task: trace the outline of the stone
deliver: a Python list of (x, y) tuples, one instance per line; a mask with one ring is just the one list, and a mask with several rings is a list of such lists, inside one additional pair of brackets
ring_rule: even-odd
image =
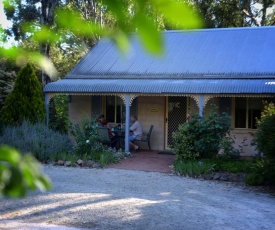
[(229, 181), (230, 178), (228, 177), (230, 176), (225, 174), (221, 176), (220, 179), (222, 181)]
[(218, 173), (217, 173), (213, 176), (213, 180), (219, 180), (221, 177), (222, 176)]
[(65, 161), (64, 165), (68, 167), (72, 166), (72, 165), (71, 161)]
[(83, 162), (83, 160), (79, 159), (76, 161), (77, 164), (82, 166)]
[(94, 165), (93, 163), (93, 168), (101, 168), (103, 166), (99, 163), (95, 163)]
[(48, 163), (47, 160), (42, 160), (41, 164), (42, 163), (43, 164), (47, 164)]
[(210, 173), (205, 175), (202, 177), (206, 180), (212, 180), (214, 176), (212, 173)]
[(229, 175), (229, 181), (232, 182), (238, 182), (239, 180), (239, 179), (238, 175), (234, 174), (230, 174), (232, 175)]
[(87, 167), (92, 168), (95, 163), (94, 161), (90, 160), (86, 161), (84, 161), (82, 165), (83, 167)]
[(58, 160), (57, 163), (57, 165), (62, 166), (64, 165), (64, 161), (62, 160)]

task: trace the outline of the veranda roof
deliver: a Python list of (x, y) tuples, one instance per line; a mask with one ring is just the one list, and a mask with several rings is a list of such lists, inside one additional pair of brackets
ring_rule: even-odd
[(154, 56), (145, 52), (138, 39), (136, 33), (131, 36), (131, 47), (128, 55), (124, 55), (119, 52), (113, 41), (104, 39), (91, 49), (88, 53), (63, 80), (47, 84), (44, 90), (47, 93), (115, 93), (141, 93), (192, 94), (243, 94), (253, 93), (258, 94), (275, 93), (275, 27), (209, 29), (188, 31), (167, 31), (163, 33), (165, 49), (163, 56)]
[(75, 79), (66, 79), (58, 81), (53, 84), (49, 84), (45, 87), (45, 91), (49, 93), (66, 93), (70, 94), (77, 93), (125, 93), (148, 94), (271, 94), (275, 93), (275, 81), (270, 81), (269, 79), (261, 80), (257, 79), (253, 80), (221, 80), (217, 79), (213, 80), (208, 79), (196, 80), (177, 80), (169, 79), (165, 80), (151, 79), (138, 80), (138, 79), (133, 80), (119, 79), (104, 80), (100, 79), (85, 79), (81, 80)]

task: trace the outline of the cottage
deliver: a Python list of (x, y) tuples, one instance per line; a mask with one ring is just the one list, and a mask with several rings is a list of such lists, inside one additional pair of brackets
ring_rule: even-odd
[[(164, 54), (160, 56), (154, 56), (146, 52), (140, 44), (136, 35), (132, 35), (130, 53), (126, 55), (120, 53), (113, 41), (102, 39), (75, 67), (64, 79), (49, 84), (45, 87), (46, 103), (48, 108), (48, 101), (51, 96), (59, 93), (69, 95), (69, 115), (71, 121), (77, 123), (85, 115), (91, 117), (101, 114), (105, 114), (108, 121), (112, 123), (126, 123), (126, 128), (129, 129), (129, 114), (136, 114), (143, 125), (145, 131), (149, 129), (150, 125), (154, 125), (154, 130), (152, 134), (152, 150), (167, 150), (172, 143), (172, 134), (182, 122), (186, 122), (186, 115), (191, 110), (196, 111), (203, 115), (208, 113), (211, 104), (218, 104), (220, 112), (228, 112), (232, 118), (232, 133), (236, 140), (236, 147), (241, 148), (242, 154), (249, 156), (255, 152), (254, 148), (249, 145), (256, 128), (256, 117), (259, 117), (263, 107), (262, 100), (273, 100), (275, 93), (275, 27), (256, 28), (207, 29), (188, 31), (167, 31), (162, 33), (164, 38), (165, 46)], [(126, 132), (126, 141), (130, 138)]]

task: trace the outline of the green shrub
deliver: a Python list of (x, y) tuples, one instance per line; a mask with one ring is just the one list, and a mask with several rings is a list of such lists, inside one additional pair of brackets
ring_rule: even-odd
[(43, 160), (48, 159), (59, 154), (67, 153), (67, 152), (71, 151), (73, 146), (71, 141), (67, 135), (56, 132), (48, 128), (45, 124), (37, 123), (33, 124), (28, 121), (24, 121), (21, 125), (15, 126), (9, 126), (5, 127), (1, 136), (0, 137), (2, 143), (12, 146), (18, 149), (22, 152), (25, 153), (29, 152), (33, 154), (38, 160)]
[(255, 141), (257, 149), (262, 153), (269, 159), (275, 159), (275, 109), (275, 105), (271, 103), (270, 105), (265, 105), (265, 107), (260, 119), (258, 122), (258, 129), (255, 135)]
[(68, 131), (69, 120), (68, 115), (68, 96), (66, 95), (56, 95), (55, 97), (50, 100), (50, 105), (49, 103), (50, 108), (49, 125), (51, 129), (64, 133), (67, 133)]
[(264, 170), (265, 180), (266, 184), (271, 185), (275, 185), (275, 163), (273, 159), (273, 161), (269, 160), (265, 160), (264, 162), (265, 162), (264, 166), (265, 166)]
[(228, 135), (222, 138), (219, 144), (220, 151), (219, 154), (221, 154), (223, 158), (236, 159), (238, 159), (240, 156), (240, 151), (234, 148), (234, 143), (235, 143), (232, 137), (228, 134)]
[(262, 153), (265, 157), (267, 163), (266, 163), (264, 168), (262, 168), (263, 172), (265, 175), (265, 180), (272, 184), (275, 184), (275, 124), (275, 105), (272, 103), (269, 104), (265, 103), (263, 112), (262, 112), (260, 120), (257, 121), (258, 127), (258, 129), (255, 135), (255, 139), (254, 140), (256, 147), (260, 153)]
[[(50, 158), (51, 162), (55, 162), (59, 160), (65, 161), (68, 160), (66, 161), (70, 160), (71, 162), (72, 157), (68, 157), (73, 155), (70, 153), (72, 152), (56, 152), (52, 154), (49, 156), (49, 160)], [(80, 158), (76, 159), (77, 160)]]
[(211, 104), (211, 110), (209, 116), (201, 117), (197, 114), (192, 115), (189, 123), (185, 123), (179, 126), (179, 130), (173, 133), (174, 144), (173, 148), (176, 154), (178, 160), (190, 159), (203, 158), (211, 158), (215, 157), (218, 153), (220, 146), (221, 141), (230, 131), (231, 122), (231, 118), (225, 113), (221, 114), (217, 113), (217, 107)]
[(265, 178), (263, 175), (255, 173), (255, 172), (252, 173), (246, 176), (245, 180), (245, 184), (251, 186), (259, 186), (264, 184)]
[(13, 90), (7, 97), (5, 101), (5, 104), (2, 108), (0, 114), (0, 119), (4, 124), (8, 125), (12, 125), (19, 124), (25, 120), (28, 120), (32, 122), (43, 121), (45, 117), (45, 110), (41, 84), (40, 84), (33, 68), (30, 64), (28, 64), (20, 70), (16, 79)]
[(116, 156), (117, 155), (113, 153), (107, 150), (108, 151), (104, 151), (100, 156), (99, 163), (103, 166), (110, 165), (108, 164), (115, 163), (119, 162), (119, 158)]
[(194, 160), (184, 161), (179, 161), (179, 160), (174, 163), (174, 168), (176, 172), (180, 173), (180, 175), (188, 176), (193, 177), (200, 176), (208, 173), (214, 170), (214, 166), (212, 163), (201, 161)]
[(89, 159), (97, 161), (99, 161), (101, 157), (101, 154), (106, 152), (107, 147), (102, 145), (100, 142), (100, 138), (97, 134), (97, 130), (98, 126), (95, 120), (87, 119), (83, 119), (80, 124), (72, 125), (70, 127), (70, 132), (73, 136), (75, 140), (76, 144), (74, 148), (74, 153), (79, 156), (83, 158), (85, 156)]
[(195, 146), (196, 136), (191, 128), (196, 119), (196, 122), (198, 118), (197, 117), (192, 119), (192, 124), (187, 124), (180, 125), (177, 132), (173, 133), (174, 144), (173, 148), (176, 154), (176, 160), (195, 159), (201, 156)]
[(246, 184), (252, 186), (256, 186), (263, 185), (265, 181), (266, 175), (266, 168), (267, 162), (265, 161), (259, 160), (257, 161), (256, 161), (254, 165), (251, 166), (251, 168), (250, 173), (246, 176), (245, 181)]

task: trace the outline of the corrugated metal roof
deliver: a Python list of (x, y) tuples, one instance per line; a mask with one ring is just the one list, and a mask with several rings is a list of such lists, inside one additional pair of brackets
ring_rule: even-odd
[(157, 57), (147, 53), (140, 44), (136, 35), (132, 35), (131, 42), (131, 50), (128, 55), (124, 55), (119, 52), (116, 46), (112, 41), (104, 39), (99, 42), (76, 66), (66, 77), (72, 79), (85, 79), (108, 78), (119, 79), (123, 78), (132, 79), (148, 78), (155, 79), (165, 79), (169, 78), (182, 79), (214, 79), (229, 78), (233, 79), (246, 78), (253, 79), (266, 78), (275, 78), (275, 27), (259, 27), (256, 28), (207, 29), (190, 31), (171, 31), (163, 32), (164, 39), (165, 51), (163, 55)]
[(164, 80), (158, 79), (145, 79), (141, 81), (136, 79), (123, 80), (119, 79), (112, 79), (108, 80), (104, 79), (85, 79), (81, 80), (73, 79), (64, 79), (56, 82), (47, 84), (44, 90), (47, 93), (120, 93), (130, 93), (153, 94), (275, 94), (275, 81), (268, 79), (256, 79), (246, 80), (242, 79), (236, 80), (202, 79), (198, 80), (191, 79), (185, 80), (168, 79)]

